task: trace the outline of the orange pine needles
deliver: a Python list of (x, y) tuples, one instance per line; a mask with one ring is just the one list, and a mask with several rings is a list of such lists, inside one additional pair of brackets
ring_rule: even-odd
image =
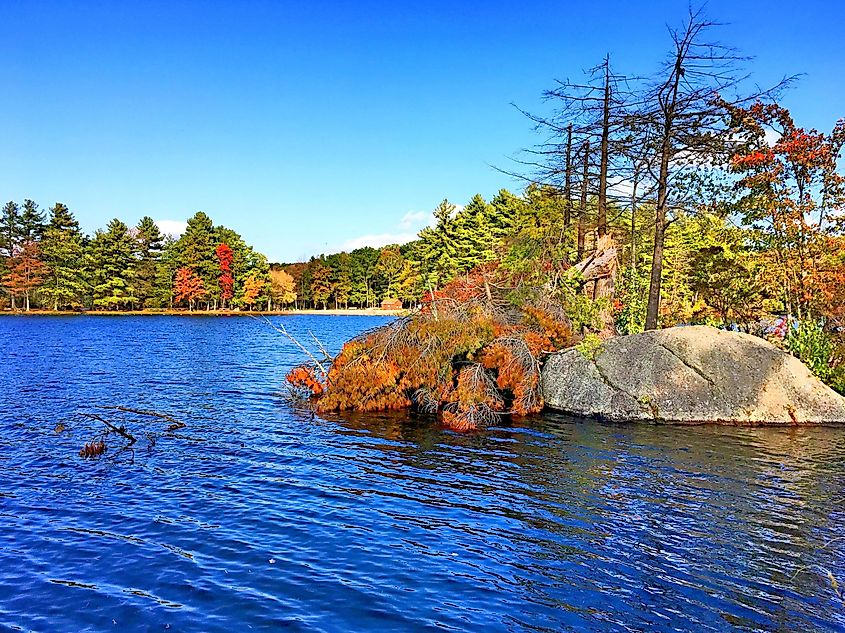
[(366, 333), (346, 343), (333, 362), (323, 382), (312, 368), (304, 365), (291, 370), (287, 382), (310, 398), (318, 412), (349, 411), (371, 411), (412, 408), (425, 413), (440, 413), (444, 424), (457, 430), (469, 430), (493, 423), (502, 415), (525, 415), (538, 412), (544, 407), (540, 391), (541, 359), (548, 354), (573, 345), (577, 340), (559, 303), (539, 294), (527, 297), (521, 292), (519, 302), (511, 300), (517, 290), (506, 274), (488, 266), (471, 272), (429, 296), (422, 310), (412, 316)]

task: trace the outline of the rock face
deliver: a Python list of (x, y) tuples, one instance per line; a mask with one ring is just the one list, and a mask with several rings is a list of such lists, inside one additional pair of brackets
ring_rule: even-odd
[(757, 337), (700, 326), (687, 326), (617, 337), (606, 341), (591, 359), (574, 348), (552, 356), (543, 368), (542, 384), (546, 405), (552, 409), (575, 415), (618, 421), (634, 420), (677, 424), (720, 423), (743, 425), (768, 424), (775, 425), (845, 423), (845, 399), (813, 376), (807, 367), (796, 358)]

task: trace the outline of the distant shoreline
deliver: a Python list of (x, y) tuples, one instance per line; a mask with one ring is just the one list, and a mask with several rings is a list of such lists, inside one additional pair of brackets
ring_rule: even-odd
[(329, 315), (336, 316), (399, 316), (407, 314), (409, 310), (383, 310), (379, 308), (367, 308), (365, 309), (304, 309), (273, 311), (243, 311), (221, 310), (155, 310), (111, 311), (97, 310), (75, 311), (32, 310), (28, 312), (17, 310), (3, 310), (0, 315), (13, 316), (179, 316), (188, 317), (221, 316), (246, 317), (253, 316)]

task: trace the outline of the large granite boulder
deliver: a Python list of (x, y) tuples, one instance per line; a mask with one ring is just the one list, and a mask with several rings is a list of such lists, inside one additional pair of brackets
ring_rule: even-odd
[(664, 423), (721, 423), (743, 425), (845, 423), (845, 399), (814, 377), (806, 366), (797, 359), (758, 337), (701, 326), (686, 326), (613, 338), (605, 342), (591, 357), (576, 348), (551, 356), (543, 367), (542, 386), (546, 405), (552, 409), (575, 415), (620, 421), (636, 420)]

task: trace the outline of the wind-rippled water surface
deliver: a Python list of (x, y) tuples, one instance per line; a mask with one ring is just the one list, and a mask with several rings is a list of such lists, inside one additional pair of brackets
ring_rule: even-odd
[[(0, 317), (0, 629), (51, 631), (149, 630), (218, 631), (277, 629), (320, 631), (446, 630), (475, 631), (804, 631), (845, 630), (845, 606), (830, 579), (845, 580), (845, 431), (831, 428), (782, 430), (599, 424), (550, 415), (464, 436), (445, 431), (429, 418), (402, 415), (319, 419), (284, 406), (283, 375), (302, 358), (295, 347), (260, 321), (246, 318), (86, 317)], [(367, 317), (277, 316), (303, 341), (309, 329), (337, 350), (344, 339), (387, 320)], [(126, 441), (110, 434), (104, 457), (83, 461), (77, 452), (106, 428), (88, 413), (105, 418), (138, 438), (133, 450), (119, 450)], [(186, 424), (170, 431), (168, 420), (102, 408), (110, 405), (163, 412)]]

